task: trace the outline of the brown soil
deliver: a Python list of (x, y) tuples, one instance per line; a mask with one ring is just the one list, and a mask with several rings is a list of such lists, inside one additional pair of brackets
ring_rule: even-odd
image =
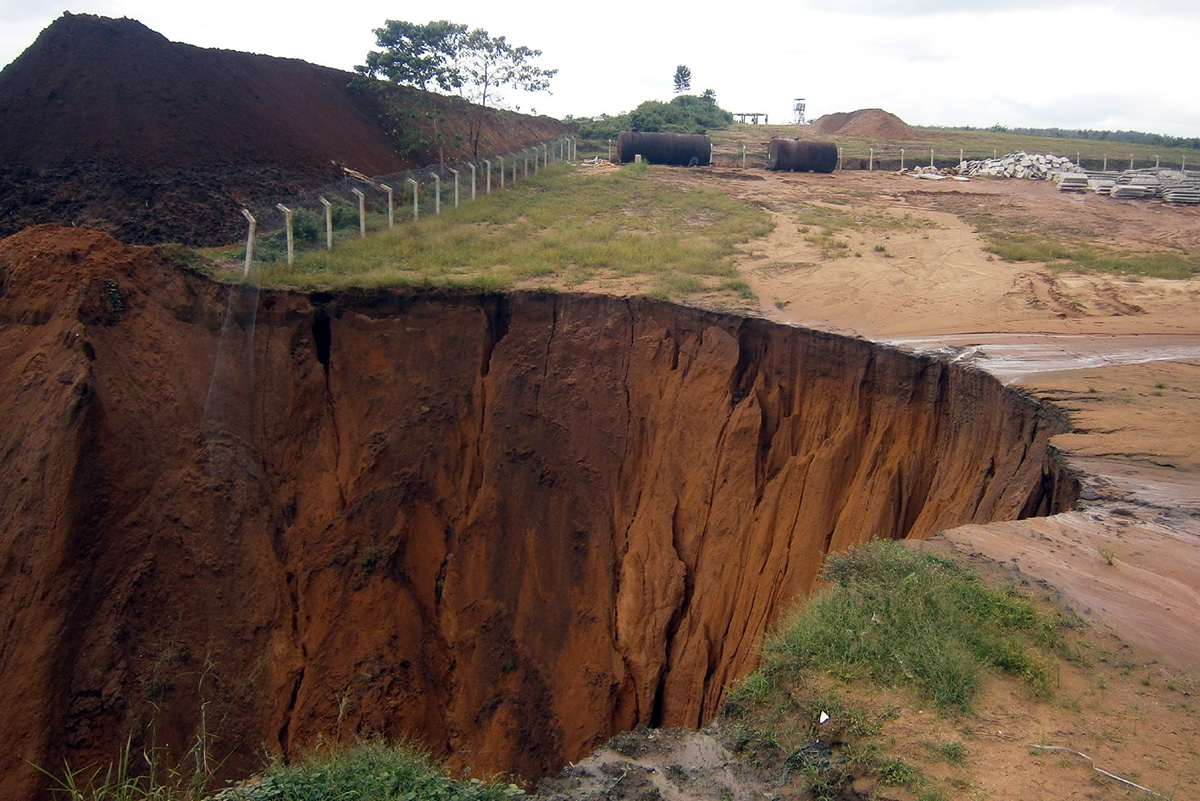
[(911, 140), (917, 138), (915, 131), (898, 117), (891, 113), (877, 108), (863, 109), (852, 112), (839, 112), (821, 116), (811, 124), (811, 130), (817, 134), (860, 137), (878, 140)]
[[(134, 20), (65, 14), (0, 74), (0, 119), (5, 120), (0, 155), (0, 237), (34, 224), (52, 222), (99, 228), (133, 243), (176, 241), (193, 245), (217, 245), (236, 240), (245, 226), (238, 208), (257, 198), (284, 197), (340, 179), (343, 166), (368, 175), (379, 175), (436, 162), (439, 151), (425, 147), (403, 150), (386, 133), (375, 93), (351, 87), (354, 74), (293, 60), (172, 43)], [(505, 114), (487, 115), (480, 145), (483, 153), (516, 149), (570, 130), (551, 119)], [(405, 105), (430, 104), (454, 120), (462, 119), (455, 100), (413, 91), (400, 92)], [(456, 136), (467, 132), (453, 122), (446, 127), (446, 159), (470, 157)]]
[(981, 373), (871, 347), (868, 343), (650, 302), (591, 296), (412, 296), (388, 293), (302, 296), (229, 290), (173, 268), (151, 249), (127, 247), (99, 232), (46, 226), (29, 229), (0, 243), (3, 381), (17, 390), (0, 401), (2, 417), (23, 422), (3, 432), (1, 609), (5, 610), (1, 739), (13, 745), (0, 765), (0, 798), (22, 797), (39, 776), (28, 766), (107, 759), (128, 734), (182, 751), (204, 719), (214, 721), (230, 775), (251, 770), (262, 748), (287, 754), (322, 737), (414, 733), (459, 765), (542, 777), (632, 724), (698, 725), (715, 712), (729, 683), (753, 664), (757, 639), (782, 602), (809, 591), (824, 553), (876, 536), (923, 536), (948, 526), (1054, 511), (1073, 501), (1075, 482), (1061, 477), (1044, 449), (1063, 422)]

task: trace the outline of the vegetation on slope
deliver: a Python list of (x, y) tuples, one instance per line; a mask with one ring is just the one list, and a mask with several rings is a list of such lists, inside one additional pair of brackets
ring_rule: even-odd
[[(850, 698), (850, 690), (868, 685), (909, 688), (947, 717), (970, 715), (986, 674), (997, 670), (1019, 678), (1034, 697), (1048, 697), (1053, 691), (1052, 657), (1063, 648), (1064, 619), (1041, 611), (1013, 589), (993, 590), (958, 563), (888, 540), (830, 557), (822, 573), (827, 586), (798, 607), (765, 642), (762, 665), (731, 692), (724, 713), (733, 730), (733, 745), (752, 761), (803, 774), (809, 790), (818, 799), (835, 798), (854, 781), (867, 776), (883, 784), (905, 786), (923, 799), (943, 799), (942, 791), (915, 766), (890, 755), (881, 734), (889, 711), (869, 708)], [(936, 746), (947, 759), (961, 760), (965, 748), (960, 742)]]
[(736, 301), (752, 296), (730, 260), (740, 245), (772, 230), (765, 211), (712, 189), (666, 190), (646, 164), (594, 171), (555, 165), (503, 192), (482, 195), (475, 201), (387, 229), (385, 218), (372, 214), (370, 237), (349, 236), (333, 250), (315, 249), (302, 253), (289, 270), (279, 233), (263, 239), (255, 257), (274, 261), (262, 270), (262, 285), (313, 288), (389, 286), (498, 289), (521, 287), (572, 289), (589, 282), (603, 290), (606, 281), (624, 282), (651, 296), (675, 299), (710, 291)]

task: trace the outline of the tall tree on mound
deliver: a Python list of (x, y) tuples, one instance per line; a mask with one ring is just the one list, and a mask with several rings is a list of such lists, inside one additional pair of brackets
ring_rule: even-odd
[(432, 84), (442, 91), (455, 92), (463, 99), (475, 105), (467, 115), (470, 143), (473, 155), (478, 157), (481, 132), (485, 118), (503, 103), (501, 92), (506, 87), (532, 92), (546, 91), (557, 70), (538, 67), (532, 62), (542, 55), (540, 50), (510, 44), (503, 36), (493, 37), (484, 29), (469, 30), (467, 26), (442, 20), (422, 25), (389, 19), (382, 28), (374, 29), (380, 50), (368, 52), (365, 64), (355, 68), (361, 74), (426, 89)]
[(691, 86), (691, 73), (690, 68), (685, 65), (678, 65), (673, 78), (674, 86), (674, 93), (681, 94), (690, 90)]

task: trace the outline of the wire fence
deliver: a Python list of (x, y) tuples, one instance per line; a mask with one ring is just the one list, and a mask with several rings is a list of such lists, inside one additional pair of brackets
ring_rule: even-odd
[[(837, 170), (892, 171), (932, 166), (939, 169), (954, 169), (964, 162), (1000, 158), (1012, 151), (946, 146), (929, 148), (902, 146), (883, 142), (873, 145), (850, 145), (838, 147), (839, 156)], [(1085, 172), (1117, 172), (1125, 170), (1160, 168), (1173, 168), (1186, 171), (1189, 163), (1186, 155), (1163, 157), (1155, 155), (1148, 157), (1122, 152), (1118, 149), (1095, 149), (1091, 151), (1055, 151), (1053, 155), (1069, 158)], [(713, 145), (713, 165), (724, 167), (766, 168), (768, 155), (765, 147), (736, 144)], [(1026, 152), (1045, 153), (1045, 143), (1040, 141)], [(1192, 169), (1200, 169), (1200, 153), (1192, 164)]]
[(372, 177), (346, 169), (341, 180), (305, 192), (256, 199), (245, 206), (242, 212), (248, 223), (245, 251), (246, 272), (256, 258), (261, 261), (293, 261), (295, 253), (301, 249), (333, 248), (342, 241), (432, 215), (518, 183), (556, 162), (571, 161), (576, 157), (574, 137), (558, 137), (519, 149), (473, 160), (439, 164)]

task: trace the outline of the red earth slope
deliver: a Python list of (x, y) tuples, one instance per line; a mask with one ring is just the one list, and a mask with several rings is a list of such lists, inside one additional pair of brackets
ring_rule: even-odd
[[(237, 207), (255, 197), (286, 195), (340, 178), (342, 165), (372, 176), (425, 164), (429, 153), (401, 153), (385, 133), (373, 93), (349, 88), (354, 74), (288, 59), (175, 44), (135, 20), (64, 14), (0, 75), (0, 237), (33, 223), (52, 222), (100, 228), (136, 244), (178, 240), (188, 244), (219, 244), (237, 239), (242, 223)], [(520, 147), (565, 132), (568, 127), (549, 119), (509, 114), (490, 119), (494, 129), (485, 132), (484, 143), (500, 148)], [(456, 101), (412, 91), (404, 97), (421, 96), (455, 116)]]
[(1047, 444), (1065, 420), (983, 373), (849, 339), (637, 299), (533, 294), (270, 293), (220, 285), (170, 266), (153, 249), (125, 246), (101, 232), (40, 225), (0, 242), (0, 417), (0, 667), (0, 800), (29, 798), (44, 779), (30, 765), (97, 764), (112, 758), (128, 736), (184, 752), (204, 724), (229, 776), (254, 771), (263, 750), (292, 753), (319, 738), (414, 735), (461, 767), (543, 777), (633, 724), (696, 725), (715, 712), (729, 683), (754, 665), (758, 638), (783, 604), (811, 588), (824, 553), (876, 537), (924, 536), (947, 526), (1055, 511), (1074, 499)]

